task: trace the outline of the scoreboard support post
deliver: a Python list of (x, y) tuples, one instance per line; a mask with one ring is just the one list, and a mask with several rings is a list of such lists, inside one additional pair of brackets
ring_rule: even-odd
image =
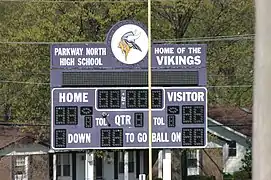
[[(149, 100), (148, 109), (148, 123), (149, 133), (148, 131), (149, 137), (149, 180), (152, 180), (152, 136), (149, 135), (152, 134), (152, 102), (152, 95), (151, 91), (152, 87), (152, 52), (150, 51), (152, 48), (151, 28), (151, 0), (148, 0), (148, 50), (149, 48), (148, 55), (148, 98), (149, 96), (148, 102)], [(169, 180), (171, 180), (170, 178)]]
[(158, 156), (158, 178), (163, 178), (163, 170), (162, 172), (163, 168), (163, 164), (164, 150), (160, 150), (162, 151), (159, 151)]
[(86, 178), (84, 179), (93, 180), (94, 180), (94, 151), (86, 151), (85, 154), (85, 176)]
[(128, 170), (129, 168), (128, 163), (129, 165), (128, 158), (129, 154), (128, 153), (126, 150), (124, 153), (124, 179), (127, 180), (129, 179), (129, 171)]
[[(124, 179), (128, 180), (129, 169), (128, 164), (128, 150), (149, 150), (149, 175), (152, 175), (152, 149), (163, 149), (159, 158), (160, 166), (158, 176), (169, 179), (171, 171), (170, 166), (165, 164), (171, 159), (171, 148), (204, 148), (207, 144), (207, 111), (206, 44), (152, 44), (149, 50), (148, 45), (148, 37), (146, 28), (141, 22), (126, 20), (118, 23), (112, 27), (107, 36), (106, 43), (80, 44), (52, 44), (51, 49), (51, 69), (50, 76), (51, 98), (51, 148), (56, 151), (69, 150), (86, 150), (85, 167), (85, 178), (94, 179), (94, 150), (126, 150), (124, 154)], [(108, 176), (112, 177), (119, 174), (108, 171)], [(150, 50), (149, 61), (147, 55)]]
[(270, 129), (271, 123), (270, 119), (271, 113), (270, 109), (271, 103), (271, 96), (270, 92), (271, 88), (271, 83), (270, 79), (271, 73), (271, 54), (270, 49), (271, 45), (270, 34), (271, 29), (270, 18), (269, 20), (271, 14), (270, 9), (271, 5), (271, 1), (267, 0), (255, 0), (256, 8), (256, 24), (255, 55), (254, 71), (253, 98), (253, 122), (252, 157), (252, 180), (265, 180), (270, 178), (271, 174), (271, 158), (270, 154), (271, 148), (271, 143), (270, 139), (271, 133)]
[(171, 152), (170, 150), (166, 150), (165, 157), (163, 160), (163, 180), (167, 180), (169, 179), (171, 180), (171, 167), (172, 165)]

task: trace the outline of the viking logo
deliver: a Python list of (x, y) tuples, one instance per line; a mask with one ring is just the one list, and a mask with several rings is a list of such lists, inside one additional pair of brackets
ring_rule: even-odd
[(120, 48), (125, 57), (125, 61), (127, 61), (127, 59), (128, 55), (131, 50), (131, 49), (140, 50), (138, 51), (142, 52), (141, 48), (137, 45), (135, 41), (140, 37), (140, 33), (137, 34), (136, 31), (132, 32), (133, 31), (130, 31), (126, 33), (122, 36), (118, 46), (118, 48)]
[(146, 30), (144, 30), (144, 27), (136, 24), (133, 24), (133, 22), (121, 22), (125, 24), (120, 25), (120, 24), (112, 29), (111, 28), (110, 34), (107, 36), (111, 38), (107, 41), (110, 46), (112, 53), (116, 59), (122, 63), (127, 65), (131, 65), (136, 64), (144, 60), (148, 52), (148, 38)]

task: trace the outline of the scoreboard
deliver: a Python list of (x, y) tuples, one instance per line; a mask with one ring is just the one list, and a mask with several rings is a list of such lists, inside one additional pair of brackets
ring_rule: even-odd
[[(151, 92), (152, 118), (152, 133), (149, 135), (148, 99), (148, 73), (147, 52), (143, 48), (147, 41), (144, 37), (145, 29), (143, 25), (134, 21), (121, 21), (111, 28), (107, 36), (106, 44), (55, 44), (51, 46), (51, 145), (53, 149), (148, 149), (148, 136), (152, 137), (152, 148), (198, 148), (205, 147), (207, 143), (207, 101), (206, 76), (206, 45), (202, 44), (152, 44), (152, 88)], [(114, 43), (118, 32), (124, 32), (125, 28), (141, 30), (141, 45), (138, 41), (137, 52), (133, 49), (128, 51), (144, 53), (127, 56), (126, 51), (122, 52), (115, 48)], [(126, 41), (116, 41), (121, 48)]]
[[(55, 138), (54, 147), (59, 148), (77, 148), (79, 143), (81, 148), (148, 148), (148, 90), (144, 87), (141, 88), (133, 87), (131, 88), (54, 88), (52, 92), (52, 98), (53, 104), (52, 111), (55, 117), (52, 117), (54, 125), (58, 129), (55, 129)], [(205, 126), (206, 124), (206, 90), (204, 87), (192, 88), (177, 87), (172, 88), (168, 87), (156, 87), (152, 89), (152, 120), (153, 128), (152, 137), (153, 147), (160, 148), (179, 147), (204, 146), (206, 142)]]

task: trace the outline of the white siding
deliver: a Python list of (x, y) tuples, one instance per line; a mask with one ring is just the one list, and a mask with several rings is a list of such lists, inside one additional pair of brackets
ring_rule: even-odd
[[(234, 172), (239, 171), (239, 170), (242, 166), (242, 160), (246, 152), (246, 147), (243, 146), (237, 143), (236, 144), (237, 153), (235, 157), (228, 157), (228, 154), (229, 148), (228, 144), (226, 144), (222, 147), (223, 149), (223, 161), (224, 167), (223, 172), (227, 173), (231, 173), (232, 174)], [(209, 142), (206, 148), (221, 148), (221, 146), (213, 142)], [(196, 172), (196, 171), (192, 169), (188, 169), (189, 174), (195, 174)]]
[(191, 167), (187, 168), (187, 175), (190, 176), (195, 175), (199, 175), (200, 171), (200, 151), (198, 150), (194, 151), (196, 152), (192, 152), (195, 153), (196, 161), (197, 161), (195, 165), (195, 167)]
[(243, 146), (237, 143), (236, 145), (237, 151), (236, 157), (228, 157), (228, 155), (226, 154), (224, 154), (224, 157), (226, 161), (225, 160), (224, 168), (224, 172), (227, 173), (232, 173), (238, 171), (239, 171), (239, 170), (242, 166), (242, 161), (241, 161), (243, 158), (246, 152), (246, 148)]

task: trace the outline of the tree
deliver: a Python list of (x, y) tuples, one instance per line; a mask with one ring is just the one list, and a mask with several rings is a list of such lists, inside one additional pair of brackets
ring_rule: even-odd
[[(248, 106), (252, 104), (252, 87), (232, 88), (231, 86), (252, 84), (253, 77), (253, 41), (245, 39), (241, 35), (254, 33), (254, 12), (253, 1), (241, 0), (237, 1), (211, 0), (180, 0), (172, 2), (173, 1), (154, 2), (152, 15), (152, 38), (167, 43), (207, 43), (208, 47), (208, 80), (209, 90), (208, 101), (210, 105), (217, 104), (243, 106)], [(25, 2), (0, 2), (0, 42), (78, 42), (82, 41), (95, 42), (101, 42), (105, 40), (106, 33), (116, 21), (127, 19), (135, 19), (147, 24), (147, 2), (116, 2), (112, 3), (98, 2), (57, 2), (51, 3), (45, 2), (41, 3)], [(4, 107), (11, 106), (11, 120), (15, 122), (23, 122), (39, 124), (50, 124), (50, 98), (49, 75), (50, 63), (49, 50), (49, 43), (32, 43), (28, 44), (2, 43), (0, 47), (1, 60), (0, 65), (1, 82), (0, 87), (0, 107), (4, 112)], [(48, 139), (50, 128), (47, 126), (26, 128), (27, 131), (33, 132), (41, 139)], [(180, 156), (181, 151), (176, 149), (176, 157)], [(221, 36), (229, 36), (233, 39), (226, 39)], [(174, 169), (181, 169), (178, 165)]]
[(242, 160), (243, 166), (239, 169), (242, 171), (246, 172), (249, 176), (251, 179), (252, 175), (252, 141), (250, 140), (248, 140), (249, 147), (246, 149), (246, 153), (243, 159)]

